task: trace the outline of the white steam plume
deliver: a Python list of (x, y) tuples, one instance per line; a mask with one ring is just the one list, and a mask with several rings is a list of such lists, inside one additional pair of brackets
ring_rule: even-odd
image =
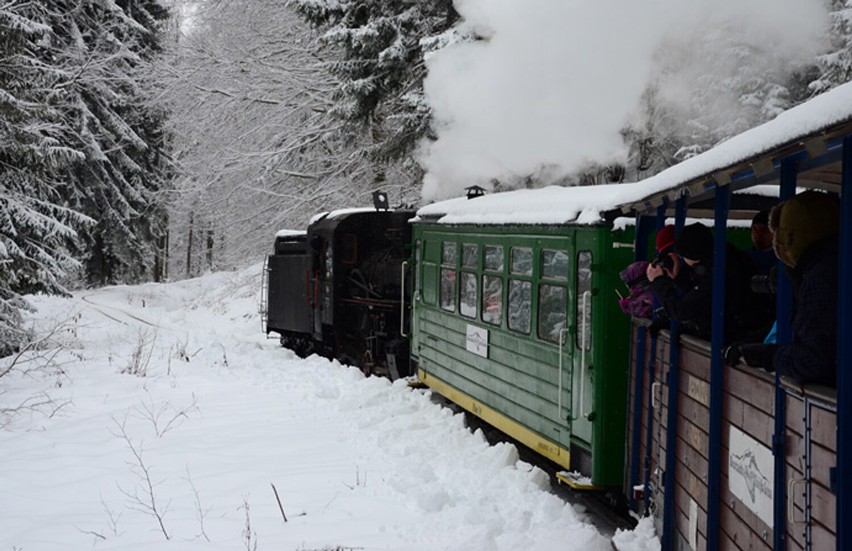
[(545, 185), (591, 162), (623, 161), (623, 144), (619, 132), (636, 111), (642, 93), (653, 79), (666, 101), (687, 103), (697, 84), (696, 73), (711, 79), (726, 79), (725, 72), (738, 70), (735, 63), (719, 63), (707, 68), (711, 75), (690, 63), (692, 42), (701, 42), (702, 57), (717, 60), (724, 51), (722, 43), (717, 56), (712, 51), (712, 40), (695, 41), (716, 29), (732, 25), (744, 44), (772, 51), (766, 62), (791, 68), (812, 59), (821, 46), (826, 26), (825, 8), (819, 0), (641, 0), (609, 0), (603, 3), (584, 0), (454, 0), (466, 28), (487, 39), (452, 45), (429, 57), (425, 91), (433, 110), (437, 141), (424, 143), (419, 156), (427, 172), (423, 193), (425, 201), (458, 195), (466, 185), (485, 185), (493, 179), (509, 182), (535, 174)]

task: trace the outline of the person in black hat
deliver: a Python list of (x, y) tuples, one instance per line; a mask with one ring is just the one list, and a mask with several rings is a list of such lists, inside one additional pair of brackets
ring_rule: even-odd
[(769, 227), (769, 210), (762, 210), (755, 215), (752, 220), (750, 229), (753, 248), (749, 249), (746, 254), (752, 265), (756, 275), (769, 275), (771, 270), (776, 265), (776, 258), (772, 246), (772, 233)]
[[(651, 289), (664, 309), (669, 318), (680, 322), (686, 332), (709, 340), (711, 331), (713, 276), (713, 236), (710, 229), (698, 222), (685, 227), (677, 237), (675, 247), (680, 258), (676, 258), (671, 269), (665, 269), (659, 266), (650, 266), (646, 272)], [(729, 244), (727, 248), (726, 277), (726, 308), (725, 342), (749, 337), (753, 334), (765, 334), (772, 319), (757, 319), (760, 312), (750, 307), (756, 301), (750, 287), (751, 271), (744, 254)], [(691, 269), (688, 277), (683, 277), (684, 268), (680, 260)]]

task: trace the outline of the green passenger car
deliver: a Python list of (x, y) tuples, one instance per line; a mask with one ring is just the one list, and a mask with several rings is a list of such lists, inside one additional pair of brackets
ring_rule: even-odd
[(441, 219), (440, 207), (424, 210), (414, 221), (414, 297), (412, 303), (411, 353), (420, 382), (566, 469), (583, 475), (584, 485), (606, 487), (623, 485), (627, 396), (629, 316), (620, 311), (615, 290), (625, 288), (618, 275), (632, 260), (633, 229), (614, 229), (612, 223), (603, 221), (594, 224), (558, 223), (488, 223), (448, 223)]

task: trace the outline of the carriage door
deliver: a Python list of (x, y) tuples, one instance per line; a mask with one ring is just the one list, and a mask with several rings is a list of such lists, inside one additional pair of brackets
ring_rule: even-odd
[(597, 232), (577, 231), (571, 264), (574, 290), (571, 294), (572, 303), (569, 308), (569, 314), (574, 318), (568, 323), (574, 328), (570, 340), (570, 344), (573, 367), (572, 374), (572, 406), (571, 423), (573, 437), (592, 445), (592, 422), (594, 418), (595, 401), (594, 397), (595, 367), (593, 326), (594, 314), (593, 272), (592, 268), (594, 260), (593, 251), (597, 250)]
[[(569, 449), (571, 436), (570, 425), (572, 406), (572, 372), (573, 364), (570, 326), (571, 322), (570, 311), (572, 287), (570, 283), (571, 273), (571, 252), (573, 248), (573, 231), (567, 237), (551, 238), (542, 238), (537, 240), (540, 268), (538, 272), (537, 289), (535, 293), (537, 322), (535, 326), (537, 340), (546, 344), (547, 348), (552, 354), (549, 360), (553, 368), (551, 382), (556, 393), (551, 396), (552, 402), (545, 405), (547, 415), (553, 422), (554, 437), (564, 449)], [(514, 272), (514, 258), (517, 252), (524, 248), (512, 248)], [(510, 290), (515, 283), (510, 280)], [(510, 310), (512, 300), (510, 294)]]

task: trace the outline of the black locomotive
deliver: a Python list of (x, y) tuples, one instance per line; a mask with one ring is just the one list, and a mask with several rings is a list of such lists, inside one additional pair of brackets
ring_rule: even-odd
[(274, 253), (268, 257), (266, 272), (266, 333), (279, 333), (282, 345), (304, 357), (314, 353), (359, 367), (366, 373), (386, 375), (393, 379), (409, 375), (409, 358), (408, 341), (402, 334), (408, 322), (408, 311), (404, 304), (405, 280), (402, 263), (410, 257), (411, 231), (408, 222), (414, 215), (413, 211), (376, 208), (333, 211), (316, 217), (304, 233), (282, 232), (276, 237)]

